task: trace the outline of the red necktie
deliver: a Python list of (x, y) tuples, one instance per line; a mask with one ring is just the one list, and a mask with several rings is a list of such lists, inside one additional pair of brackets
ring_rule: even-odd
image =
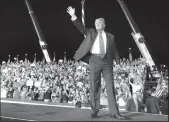
[(100, 58), (104, 58), (105, 54), (105, 50), (104, 47), (105, 49), (104, 44), (102, 34), (103, 33), (99, 32), (99, 38), (100, 52)]

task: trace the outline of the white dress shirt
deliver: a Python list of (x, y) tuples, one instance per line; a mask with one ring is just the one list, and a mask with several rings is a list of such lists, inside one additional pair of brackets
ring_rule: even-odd
[[(99, 34), (98, 34), (94, 42), (90, 51), (92, 54), (100, 54), (100, 50), (99, 39)], [(105, 53), (106, 55), (106, 47), (107, 41), (106, 34), (103, 30), (102, 34), (104, 45)]]

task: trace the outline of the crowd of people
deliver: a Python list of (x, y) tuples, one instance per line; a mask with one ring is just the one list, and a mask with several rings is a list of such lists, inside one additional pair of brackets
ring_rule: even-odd
[[(89, 66), (81, 62), (76, 62), (71, 60), (67, 61), (60, 60), (57, 62), (53, 62), (49, 64), (44, 61), (35, 62), (21, 61), (11, 62), (10, 63), (2, 62), (1, 71), (1, 87), (7, 91), (8, 91), (7, 97), (16, 97), (15, 95), (13, 96), (13, 92), (20, 91), (20, 99), (36, 99), (33, 97), (37, 97), (36, 92), (40, 97), (42, 96), (46, 99), (51, 99), (52, 101), (59, 102), (63, 101), (70, 102), (73, 100), (75, 101), (79, 101), (87, 102), (89, 98), (89, 74), (90, 70)], [(139, 60), (135, 60), (131, 62), (128, 60), (124, 59), (120, 61), (120, 65), (114, 65), (114, 70), (115, 86), (117, 93), (117, 99), (121, 96), (125, 102), (129, 98), (131, 94), (129, 85), (136, 85), (143, 86), (145, 72), (144, 71), (144, 65), (143, 61)], [(106, 98), (106, 88), (103, 78), (102, 80), (102, 92), (101, 96)], [(134, 78), (134, 83), (129, 82), (129, 77), (132, 81)], [(57, 96), (59, 100), (58, 100), (53, 96)], [(141, 86), (138, 90), (142, 90)]]
[[(90, 98), (90, 84), (89, 79), (90, 69), (88, 65), (81, 62), (76, 62), (72, 60), (64, 61), (65, 60), (60, 60), (57, 62), (46, 63), (45, 61), (39, 61), (29, 62), (28, 60), (22, 61), (15, 60), (14, 62), (7, 62), (3, 61), (1, 67), (1, 72), (0, 76), (1, 84), (1, 98), (8, 98), (26, 100), (38, 100), (46, 102), (69, 103), (75, 104), (79, 101), (83, 103), (88, 103)], [(125, 58), (120, 60), (120, 64), (117, 65), (114, 60), (114, 81), (117, 104), (121, 105), (125, 105), (128, 99), (131, 98), (132, 93), (136, 93), (137, 92), (139, 100), (141, 101), (143, 96), (144, 84), (145, 79), (146, 75), (146, 69), (145, 71), (146, 64), (142, 57), (131, 61)], [(107, 97), (106, 90), (106, 86), (103, 78), (102, 77), (101, 100), (101, 104), (107, 104), (106, 101)]]

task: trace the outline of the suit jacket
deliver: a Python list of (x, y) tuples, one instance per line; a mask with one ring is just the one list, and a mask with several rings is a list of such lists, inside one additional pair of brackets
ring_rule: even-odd
[[(136, 106), (133, 98), (132, 98), (128, 100), (126, 104), (126, 111), (136, 112)], [(138, 112), (142, 112), (142, 108), (141, 103), (138, 99), (137, 101), (138, 105)]]
[(153, 96), (148, 96), (146, 100), (147, 113), (150, 113), (159, 114), (160, 110), (160, 106), (159, 103), (160, 105), (158, 98), (157, 98)]
[[(91, 28), (89, 29), (84, 26), (77, 18), (74, 22), (73, 20), (74, 25), (80, 30), (81, 34), (82, 32), (85, 36), (86, 34), (86, 38), (85, 38), (80, 46), (76, 52), (73, 58), (78, 61), (79, 60), (81, 60), (87, 63), (89, 63), (90, 53), (91, 48), (98, 34), (97, 30)], [(105, 58), (107, 58), (108, 63), (112, 65), (113, 67), (113, 59), (115, 59), (118, 64), (119, 62), (119, 57), (116, 47), (114, 40), (114, 36), (111, 34), (106, 32), (107, 41), (106, 52)]]

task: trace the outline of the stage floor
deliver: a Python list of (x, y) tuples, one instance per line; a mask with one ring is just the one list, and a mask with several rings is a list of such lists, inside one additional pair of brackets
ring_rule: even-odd
[[(1, 121), (14, 121), (12, 120), (19, 121), (114, 121), (109, 117), (109, 113), (107, 109), (101, 109), (98, 115), (98, 118), (91, 118), (90, 113), (91, 113), (91, 109), (87, 108), (75, 108), (74, 106), (66, 104), (60, 104), (56, 105), (48, 103), (40, 102), (25, 102), (18, 100), (5, 100), (1, 99)], [(168, 115), (158, 115), (143, 113), (137, 113), (127, 112), (122, 109), (120, 111), (121, 115), (132, 118), (128, 121), (168, 121)]]

